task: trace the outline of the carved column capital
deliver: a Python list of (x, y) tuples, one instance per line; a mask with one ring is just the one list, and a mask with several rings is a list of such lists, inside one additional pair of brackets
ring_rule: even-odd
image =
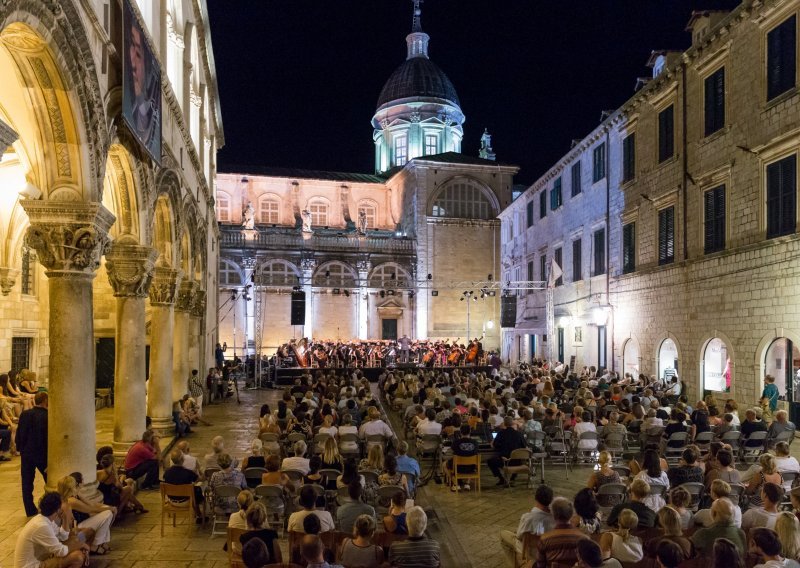
[(11, 291), (15, 284), (16, 280), (20, 273), (19, 270), (4, 267), (0, 267), (0, 290), (3, 296), (7, 296)]
[(201, 318), (205, 315), (206, 309), (206, 301), (207, 295), (206, 291), (202, 290), (198, 290), (195, 295), (195, 299), (191, 311), (191, 315), (197, 318)]
[(171, 306), (175, 304), (178, 294), (182, 271), (170, 267), (160, 258), (153, 271), (153, 276), (149, 291), (151, 305)]
[(106, 255), (106, 266), (109, 282), (114, 292), (114, 297), (135, 297), (144, 298), (148, 297), (157, 255), (157, 251), (149, 247), (134, 244), (114, 243), (110, 250)]
[(199, 289), (199, 283), (192, 280), (188, 280), (181, 283), (179, 287), (176, 301), (175, 310), (183, 312), (191, 312), (196, 299), (196, 295)]
[(38, 260), (47, 270), (48, 277), (57, 276), (92, 276), (99, 266), (101, 256), (107, 252), (109, 245), (108, 230), (116, 218), (100, 203), (46, 201), (26, 199), (20, 202), (28, 215), (30, 222), (26, 238), (27, 244), (36, 250)]

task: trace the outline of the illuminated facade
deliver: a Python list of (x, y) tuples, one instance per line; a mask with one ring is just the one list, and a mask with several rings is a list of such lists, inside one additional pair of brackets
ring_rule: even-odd
[[(461, 339), (484, 336), (486, 348), (499, 348), (499, 297), (487, 297), (470, 305), (469, 313), (461, 297), (463, 291), (448, 288), (450, 281), (481, 280), (499, 273), (499, 222), (495, 216), (510, 203), (512, 182), (517, 167), (495, 163), (488, 135), (483, 136), (482, 158), (460, 155), (464, 119), (453, 84), (427, 57), (428, 36), (422, 32), (417, 7), (412, 32), (407, 38), (409, 58), (395, 71), (382, 90), (373, 120), (377, 175), (274, 168), (256, 168), (217, 175), (217, 216), (221, 229), (220, 294), (220, 338), (240, 355), (246, 345), (248, 355), (259, 351), (268, 355), (289, 338), (307, 336), (322, 340), (342, 340), (408, 337)], [(290, 293), (295, 286), (306, 292), (306, 311), (303, 326), (290, 326)]]
[[(798, 248), (797, 162), (800, 157), (800, 127), (797, 48), (800, 1), (778, 0), (764, 3), (744, 3), (732, 12), (695, 12), (689, 23), (693, 45), (685, 52), (654, 52), (650, 60), (654, 77), (503, 213), (504, 257), (514, 259), (507, 269), (524, 271), (528, 260), (533, 260), (535, 274), (540, 250), (552, 257), (554, 247), (563, 242), (563, 285), (555, 290), (556, 325), (564, 330), (564, 359), (576, 356), (578, 365), (596, 365), (601, 360), (593, 342), (586, 343), (585, 327), (605, 323), (609, 366), (617, 371), (666, 376), (678, 371), (694, 401), (709, 390), (753, 405), (762, 391), (764, 374), (772, 374), (782, 396), (788, 392), (800, 366), (800, 309), (795, 305), (800, 284), (793, 267)], [(608, 210), (604, 275), (587, 280), (589, 263), (597, 264), (593, 237), (584, 243), (584, 273), (580, 284), (573, 283), (570, 245), (577, 227), (570, 221), (552, 223), (556, 219), (576, 218), (577, 198), (587, 217), (581, 233), (595, 235), (594, 223)], [(610, 175), (608, 191), (594, 192), (585, 179), (582, 197), (571, 197), (571, 164), (583, 154), (582, 175), (597, 173), (593, 155), (602, 137), (607, 139), (606, 173)], [(538, 199), (546, 200), (559, 177), (563, 193), (562, 216), (539, 220)], [(513, 359), (532, 355), (517, 331), (505, 330), (507, 356)], [(541, 355), (541, 326), (520, 329), (538, 338), (537, 355)], [(519, 306), (518, 323), (529, 322), (524, 300)], [(533, 228), (527, 228), (527, 206), (533, 201)], [(574, 345), (576, 326), (582, 327), (583, 344)]]
[[(212, 364), (216, 330), (216, 294), (205, 295), (216, 288), (217, 227), (212, 205), (216, 149), (223, 144), (215, 71), (203, 0), (133, 1), (131, 20), (122, 20), (123, 3), (26, 0), (0, 3), (0, 120), (2, 200), (0, 204), (0, 369), (31, 369), (48, 389), (51, 432), (69, 432), (49, 439), (48, 481), (52, 483), (71, 472), (81, 471), (88, 487), (95, 483), (95, 387), (114, 388), (116, 401), (113, 439), (116, 452), (124, 452), (143, 433), (147, 414), (158, 431), (172, 433), (172, 403), (184, 393), (189, 370)], [(123, 39), (134, 33), (137, 46), (145, 45), (155, 56), (147, 69), (160, 71), (163, 80), (151, 83), (150, 95), (161, 102), (161, 155), (152, 159), (121, 117), (123, 61), (133, 66), (134, 50), (124, 50)]]

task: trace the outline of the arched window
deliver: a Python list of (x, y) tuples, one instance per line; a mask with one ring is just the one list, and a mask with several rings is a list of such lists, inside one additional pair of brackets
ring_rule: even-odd
[(623, 350), (623, 374), (630, 374), (637, 379), (640, 371), (639, 366), (639, 361), (640, 355), (638, 343), (633, 339), (628, 339), (625, 344)]
[(259, 222), (265, 224), (280, 224), (280, 201), (276, 198), (271, 196), (262, 198), (259, 204)]
[(366, 219), (366, 224), (367, 228), (374, 229), (377, 227), (377, 208), (374, 202), (367, 200), (365, 200), (358, 203), (358, 218), (360, 219), (362, 211), (364, 212)]
[(220, 286), (238, 286), (242, 285), (243, 279), (242, 273), (235, 264), (222, 258), (220, 261), (219, 276)]
[(494, 209), (483, 189), (475, 183), (468, 180), (460, 180), (449, 184), (442, 188), (434, 199), (430, 215), (434, 217), (440, 217), (474, 219), (481, 219), (485, 220), (493, 218), (495, 214)]
[(297, 268), (291, 263), (281, 260), (273, 260), (265, 262), (259, 269), (258, 283), (267, 286), (295, 286), (299, 284), (299, 278), (300, 274)]
[(703, 389), (716, 392), (730, 392), (731, 380), (731, 362), (727, 346), (723, 340), (719, 338), (712, 338), (706, 345), (703, 356)]
[(773, 376), (775, 379), (775, 384), (780, 394), (785, 394), (787, 387), (798, 370), (795, 362), (800, 361), (800, 349), (790, 338), (782, 337), (774, 340), (766, 351), (764, 365), (764, 374)]
[(313, 199), (309, 202), (308, 209), (311, 215), (311, 222), (312, 226), (329, 226), (329, 208), (328, 203), (318, 198), (317, 199)]
[(330, 262), (320, 266), (314, 276), (312, 284), (319, 287), (342, 288), (354, 288), (357, 284), (357, 276), (354, 270), (350, 267), (340, 262)]
[(223, 193), (217, 193), (216, 204), (217, 214), (217, 218), (219, 222), (230, 222), (230, 199), (228, 195)]
[(659, 364), (659, 379), (669, 379), (677, 373), (678, 367), (678, 351), (675, 343), (672, 339), (666, 338), (661, 344), (659, 348), (658, 362)]
[(369, 278), (369, 285), (374, 288), (397, 287), (407, 287), (411, 285), (412, 281), (409, 272), (395, 263), (385, 263), (375, 268)]

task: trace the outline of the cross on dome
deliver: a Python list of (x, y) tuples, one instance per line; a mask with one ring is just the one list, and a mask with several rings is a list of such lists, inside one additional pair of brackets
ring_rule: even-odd
[(422, 32), (421, 21), (421, 3), (425, 0), (412, 0), (414, 5), (412, 25), (412, 33), (418, 33)]

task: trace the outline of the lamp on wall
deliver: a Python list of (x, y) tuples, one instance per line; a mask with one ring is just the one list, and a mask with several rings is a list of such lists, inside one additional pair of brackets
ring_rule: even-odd
[(598, 326), (602, 326), (606, 325), (610, 311), (611, 311), (611, 307), (606, 305), (599, 305), (592, 309), (592, 318), (594, 323)]

